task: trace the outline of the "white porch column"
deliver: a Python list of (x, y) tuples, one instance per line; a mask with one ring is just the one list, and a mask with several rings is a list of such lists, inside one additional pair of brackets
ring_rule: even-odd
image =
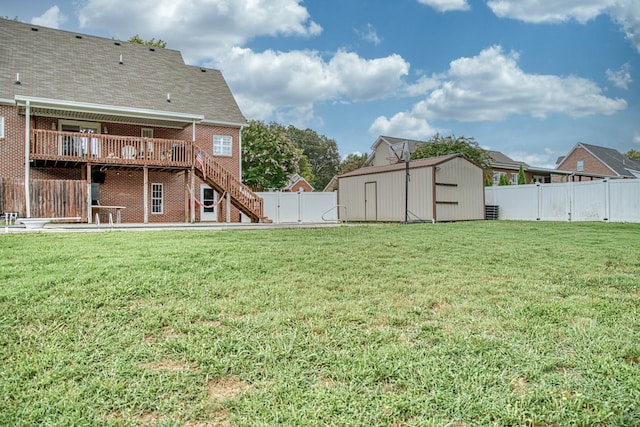
[(25, 212), (26, 218), (31, 218), (31, 213), (30, 204), (31, 200), (30, 195), (30, 101), (27, 100), (25, 114), (26, 118), (25, 131), (25, 184), (24, 182), (25, 196), (26, 210)]
[(190, 171), (191, 181), (190, 193), (191, 205), (190, 219), (190, 223), (195, 223), (195, 205), (196, 207), (195, 198), (195, 177), (194, 168), (193, 165)]
[(143, 169), (143, 193), (144, 205), (144, 222), (146, 225), (149, 221), (149, 199), (148, 170), (148, 166), (144, 164)]

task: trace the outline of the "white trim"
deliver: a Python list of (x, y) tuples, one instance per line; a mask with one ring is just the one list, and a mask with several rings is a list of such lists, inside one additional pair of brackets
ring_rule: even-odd
[(4, 116), (0, 116), (0, 138), (4, 138), (5, 136), (5, 120)]
[(30, 101), (27, 99), (25, 107), (25, 182), (24, 186), (25, 192), (25, 202), (26, 218), (31, 218), (31, 212), (30, 205), (31, 201), (30, 190), (30, 125), (31, 118), (30, 113)]
[(238, 135), (238, 149), (239, 153), (238, 158), (239, 164), (238, 168), (239, 172), (239, 179), (241, 183), (242, 181), (242, 132), (244, 127), (240, 127), (240, 129)]
[(32, 107), (41, 108), (49, 108), (67, 111), (98, 113), (137, 118), (163, 120), (191, 123), (194, 121), (200, 122), (204, 119), (203, 115), (154, 110), (143, 109), (128, 107), (106, 105), (100, 104), (70, 101), (15, 95), (15, 104), (20, 106), (29, 101)]
[(248, 125), (246, 124), (248, 123), (227, 122), (223, 121), (209, 120), (203, 119), (200, 123), (204, 125), (218, 125), (231, 127), (235, 127), (242, 128)]
[(13, 106), (16, 104), (15, 100), (12, 99), (0, 98), (0, 105), (8, 105)]

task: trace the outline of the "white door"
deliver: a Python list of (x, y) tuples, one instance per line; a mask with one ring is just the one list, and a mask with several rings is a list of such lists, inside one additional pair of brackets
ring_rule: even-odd
[(217, 221), (217, 193), (210, 187), (202, 183), (200, 191), (200, 221)]

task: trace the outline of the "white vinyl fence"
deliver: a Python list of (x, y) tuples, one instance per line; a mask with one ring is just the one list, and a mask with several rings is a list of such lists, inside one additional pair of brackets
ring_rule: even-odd
[(264, 215), (270, 219), (275, 223), (314, 223), (338, 221), (337, 200), (337, 192), (260, 192), (256, 194), (264, 199)]
[(599, 181), (575, 182), (552, 184), (541, 184), (485, 187), (485, 204), (498, 206), (498, 219), (521, 220), (574, 221), (603, 221), (626, 222), (640, 222), (640, 179), (606, 179)]

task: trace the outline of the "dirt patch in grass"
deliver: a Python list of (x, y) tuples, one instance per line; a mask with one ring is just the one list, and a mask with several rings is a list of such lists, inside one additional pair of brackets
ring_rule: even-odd
[(188, 421), (183, 424), (184, 427), (228, 427), (231, 425), (228, 417), (229, 413), (228, 409), (223, 409), (216, 412), (211, 415), (211, 419), (204, 421)]
[(525, 394), (528, 390), (530, 386), (530, 385), (529, 381), (525, 378), (520, 377), (513, 379), (511, 383), (511, 386), (513, 390), (516, 394), (521, 396)]
[(146, 334), (144, 340), (147, 342), (153, 343), (165, 340), (172, 339), (177, 339), (182, 338), (183, 334), (179, 333), (174, 329), (170, 327), (163, 327), (158, 333), (152, 334)]
[(227, 327), (225, 324), (219, 321), (211, 320), (207, 320), (209, 321), (204, 321), (197, 323), (199, 325), (208, 328), (222, 329), (226, 329)]
[(207, 393), (209, 397), (214, 399), (219, 402), (226, 402), (234, 399), (246, 391), (250, 389), (250, 385), (234, 376), (226, 376), (207, 383)]
[(175, 361), (169, 360), (164, 360), (162, 361), (146, 363), (145, 366), (150, 369), (154, 371), (183, 371), (191, 369), (197, 367), (197, 366)]

